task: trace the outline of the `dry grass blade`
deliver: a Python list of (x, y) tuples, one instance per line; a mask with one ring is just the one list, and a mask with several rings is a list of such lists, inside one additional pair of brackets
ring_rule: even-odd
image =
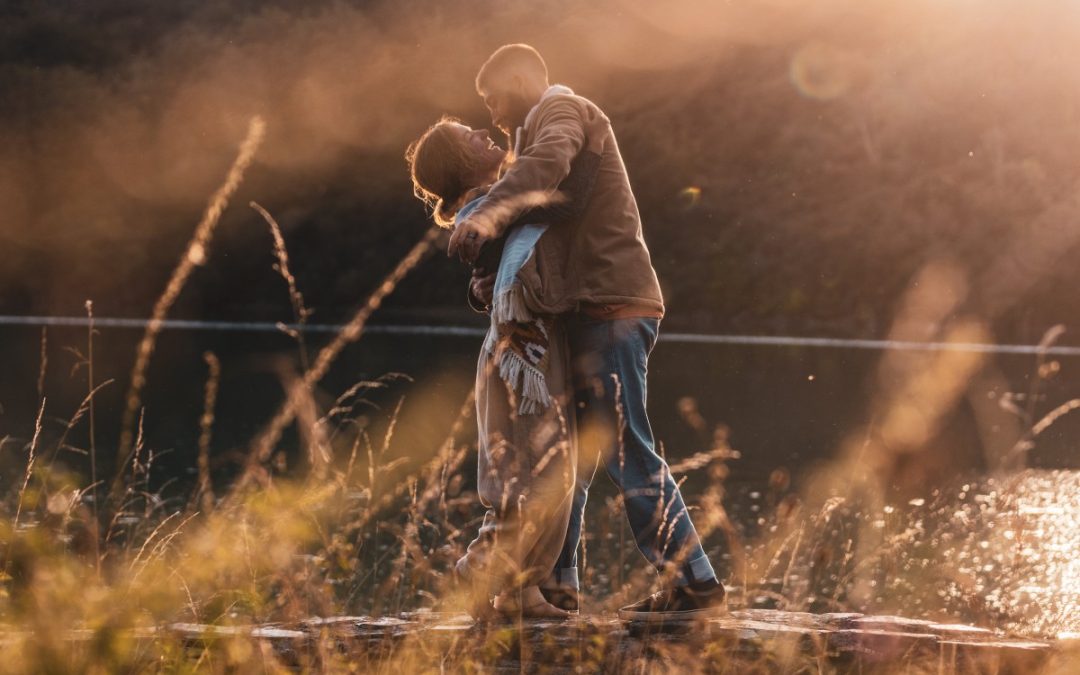
[(732, 459), (739, 459), (741, 456), (739, 452), (727, 447), (721, 447), (711, 450), (697, 453), (682, 461), (671, 465), (669, 470), (673, 474), (680, 474), (698, 470), (707, 466), (715, 461), (724, 461)]
[(209, 368), (209, 372), (205, 388), (204, 409), (200, 422), (200, 429), (198, 463), (199, 486), (198, 491), (202, 509), (208, 514), (213, 507), (215, 501), (210, 474), (209, 452), (214, 418), (214, 413), (220, 376), (220, 362), (212, 352), (205, 352), (204, 358)]
[(1037, 424), (1033, 426), (1031, 432), (1032, 436), (1037, 436), (1043, 432), (1052, 425), (1060, 418), (1066, 414), (1076, 409), (1080, 408), (1080, 399), (1073, 399), (1055, 408), (1042, 418)]
[[(468, 447), (456, 448), (455, 439), (462, 431), (467, 420), (471, 419), (475, 406), (475, 389), (467, 395), (447, 436), (434, 456), (406, 479), (397, 481), (392, 488), (387, 490), (355, 519), (351, 526), (360, 529), (383, 517), (386, 509), (407, 492), (412, 491), (409, 514), (424, 513), (432, 504), (439, 502), (441, 509), (445, 511), (445, 476), (458, 470), (468, 455)], [(373, 493), (377, 474), (389, 471), (394, 465), (377, 466), (374, 450), (368, 442), (369, 468), (368, 487)], [(420, 476), (426, 486), (422, 492), (416, 492), (417, 480), (414, 476)]]
[(44, 394), (44, 384), (48, 360), (47, 357), (47, 326), (43, 326), (41, 331), (40, 352), (40, 366), (39, 375), (37, 383), (37, 387), (38, 399), (43, 398)]
[[(98, 391), (113, 383), (116, 380), (108, 379), (91, 389), (67, 424), (61, 437), (53, 451), (49, 461), (50, 468), (59, 451), (65, 447), (67, 439), (73, 429), (81, 419), (90, 409), (91, 402)], [(92, 483), (97, 481), (92, 480)]]
[[(98, 502), (96, 492), (97, 480), (96, 436), (94, 406), (94, 396), (96, 389), (94, 382), (93, 357), (94, 335), (95, 331), (94, 327), (93, 302), (87, 298), (85, 306), (88, 317), (87, 342), (87, 406), (89, 417), (89, 446), (91, 470), (91, 485), (94, 492), (93, 510), (95, 529), (99, 521)], [(95, 557), (100, 575), (100, 545), (99, 538), (94, 536)]]
[[(294, 275), (290, 272), (288, 254), (280, 227), (274, 218), (260, 205), (253, 201), (248, 204), (261, 215), (267, 223), (274, 241), (274, 252), (278, 262), (275, 267), (287, 284), (291, 303), (296, 323), (302, 327), (311, 312), (305, 305), (303, 296), (299, 290)], [(309, 367), (307, 352), (302, 329), (294, 334), (299, 344), (302, 368), (306, 371)]]
[(1045, 332), (1038, 345), (1040, 352), (1044, 352), (1057, 342), (1060, 337), (1066, 332), (1066, 328), (1063, 324), (1058, 324), (1053, 326)]
[(35, 424), (35, 430), (29, 448), (28, 459), (23, 483), (19, 493), (15, 516), (13, 522), (13, 528), (17, 530), (20, 516), (22, 511), (25, 495), (28, 486), (31, 478), (35, 462), (36, 450), (42, 428), (42, 421), (45, 409), (46, 400), (43, 398)]
[(332, 364), (345, 347), (359, 339), (369, 318), (381, 305), (383, 301), (432, 248), (441, 231), (431, 228), (388, 275), (331, 343), (321, 350), (312, 366), (304, 375), (301, 386), (291, 387), (286, 399), (270, 422), (254, 443), (249, 453), (244, 473), (236, 483), (233, 490), (240, 490), (248, 486), (261, 472), (261, 464), (267, 460), (286, 427), (294, 420), (308, 393), (326, 374)]
[(160, 530), (171, 520), (179, 515), (179, 513), (172, 513), (165, 517), (155, 528), (145, 540), (134, 558), (129, 565), (129, 571), (133, 569), (141, 560), (146, 549), (155, 538)]
[(150, 320), (139, 346), (124, 409), (114, 482), (111, 492), (114, 499), (120, 494), (123, 480), (124, 469), (132, 451), (133, 431), (136, 414), (141, 404), (141, 393), (146, 381), (146, 372), (164, 319), (196, 266), (204, 262), (217, 225), (225, 208), (242, 181), (243, 177), (264, 137), (265, 125), (261, 117), (254, 117), (250, 122), (247, 135), (224, 183), (213, 196), (186, 249), (172, 275), (164, 292), (155, 303)]

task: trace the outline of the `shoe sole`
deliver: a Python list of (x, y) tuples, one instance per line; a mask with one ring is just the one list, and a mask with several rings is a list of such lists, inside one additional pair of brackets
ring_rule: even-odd
[(622, 609), (618, 611), (619, 620), (646, 623), (662, 623), (684, 621), (691, 621), (725, 616), (729, 613), (726, 604), (717, 606), (693, 610), (661, 612), (634, 611)]

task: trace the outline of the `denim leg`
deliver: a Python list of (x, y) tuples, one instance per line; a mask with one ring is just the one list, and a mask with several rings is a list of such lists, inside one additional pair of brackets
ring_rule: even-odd
[[(579, 432), (585, 431), (590, 424), (600, 424), (616, 433), (607, 435), (614, 441), (601, 452), (600, 460), (623, 496), (629, 523), (639, 549), (649, 561), (660, 570), (667, 561), (682, 560), (674, 581), (678, 584), (715, 578), (715, 574), (703, 550), (680, 493), (664, 461), (657, 453), (646, 410), (647, 387), (646, 383), (647, 361), (657, 337), (660, 321), (653, 319), (594, 320), (576, 313), (567, 322), (570, 351), (573, 360)], [(596, 465), (581, 466), (566, 540), (554, 573), (555, 578), (569, 580), (571, 573), (576, 583), (577, 554), (587, 493)], [(580, 456), (586, 463), (592, 455), (583, 446)]]

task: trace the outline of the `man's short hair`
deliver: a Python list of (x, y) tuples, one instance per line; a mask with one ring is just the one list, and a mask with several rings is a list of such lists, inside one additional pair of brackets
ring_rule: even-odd
[(548, 78), (548, 72), (546, 64), (537, 50), (529, 45), (521, 43), (505, 45), (496, 50), (481, 67), (476, 77), (475, 86), (478, 91), (495, 76), (507, 74), (519, 74), (534, 77), (546, 82)]

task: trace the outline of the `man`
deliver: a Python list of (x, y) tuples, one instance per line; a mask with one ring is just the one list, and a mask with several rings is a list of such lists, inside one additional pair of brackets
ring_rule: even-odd
[[(606, 469), (622, 493), (631, 529), (641, 553), (672, 581), (663, 590), (618, 612), (622, 619), (659, 622), (724, 612), (724, 590), (713, 570), (666, 463), (656, 452), (646, 409), (646, 369), (664, 311), (661, 292), (642, 233), (639, 211), (609, 122), (597, 106), (562, 86), (549, 86), (546, 64), (533, 47), (516, 44), (500, 47), (481, 67), (475, 85), (489, 110), (493, 124), (515, 139), (515, 160), (478, 207), (458, 224), (450, 240), (449, 253), (473, 262), (485, 241), (497, 238), (522, 209), (520, 194), (553, 194), (586, 141), (586, 131), (605, 134), (600, 168), (585, 213), (575, 222), (552, 225), (536, 245), (535, 262), (518, 274), (535, 311), (562, 315), (566, 325), (580, 428), (605, 430), (608, 441), (601, 456)], [(551, 578), (541, 587), (551, 604), (573, 611), (578, 607), (579, 587), (577, 553), (587, 492), (596, 468), (596, 463), (582, 466), (564, 547)], [(482, 299), (490, 296), (491, 277), (473, 279), (472, 292)]]

